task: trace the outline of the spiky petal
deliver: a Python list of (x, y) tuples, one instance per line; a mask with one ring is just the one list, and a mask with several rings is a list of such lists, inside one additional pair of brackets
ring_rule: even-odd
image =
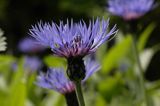
[(87, 24), (83, 21), (78, 22), (80, 23), (73, 23), (73, 21), (72, 20), (69, 24), (68, 20), (66, 24), (64, 24), (61, 21), (59, 26), (52, 22), (52, 24), (46, 23), (43, 24), (42, 22), (38, 23), (38, 25), (33, 26), (31, 30), (30, 28), (30, 35), (34, 37), (37, 41), (39, 43), (43, 45), (48, 46), (50, 47), (54, 54), (59, 56), (68, 58), (73, 57), (83, 57), (96, 51), (97, 48), (106, 41), (113, 35), (117, 32), (116, 30), (116, 26), (114, 26), (109, 32), (108, 28), (109, 24), (109, 19), (107, 20), (103, 20), (105, 19), (99, 20), (101, 19), (97, 18), (96, 21), (90, 21), (88, 27)]

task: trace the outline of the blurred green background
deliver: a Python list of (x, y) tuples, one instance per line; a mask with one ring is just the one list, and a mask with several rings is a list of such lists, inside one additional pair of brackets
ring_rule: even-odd
[[(7, 39), (7, 49), (5, 52), (1, 52), (0, 57), (0, 106), (66, 106), (64, 96), (56, 92), (51, 90), (43, 89), (35, 85), (36, 77), (36, 72), (31, 74), (27, 74), (23, 66), (24, 62), (24, 56), (28, 55), (36, 56), (40, 57), (45, 65), (41, 70), (45, 71), (47, 67), (65, 67), (66, 63), (63, 59), (56, 57), (52, 57), (50, 50), (47, 50), (42, 53), (33, 54), (23, 53), (18, 50), (18, 44), (20, 40), (29, 35), (28, 34), (30, 27), (35, 24), (41, 20), (45, 22), (49, 22), (53, 21), (57, 23), (61, 20), (65, 21), (68, 19), (72, 19), (76, 22), (82, 19), (88, 23), (90, 19), (98, 17), (103, 17), (106, 19), (110, 16), (110, 26), (117, 24), (119, 31), (116, 37), (111, 41), (104, 45), (97, 51), (95, 55), (102, 65), (101, 70), (89, 79), (83, 87), (86, 106), (145, 106), (143, 94), (140, 87), (139, 77), (139, 73), (137, 70), (137, 66), (133, 54), (132, 48), (131, 39), (127, 32), (128, 23), (119, 17), (113, 16), (106, 11), (106, 7), (107, 5), (106, 0), (0, 0), (0, 28), (4, 31), (4, 35)], [(142, 65), (144, 70), (145, 83), (147, 90), (147, 92), (151, 106), (160, 106), (160, 65), (159, 67), (160, 61), (160, 5), (136, 21), (137, 27), (136, 31), (137, 45), (139, 49), (141, 60)], [(13, 71), (12, 65), (15, 61), (18, 65), (16, 71)], [(159, 0), (155, 1), (159, 4)]]

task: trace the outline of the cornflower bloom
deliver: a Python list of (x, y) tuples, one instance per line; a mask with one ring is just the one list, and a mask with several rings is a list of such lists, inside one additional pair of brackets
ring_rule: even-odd
[(22, 39), (19, 43), (18, 48), (21, 52), (28, 53), (33, 53), (42, 51), (46, 49), (46, 47), (35, 43), (35, 39), (34, 39), (30, 37)]
[(90, 22), (88, 28), (85, 22), (81, 22), (73, 24), (73, 21), (71, 21), (70, 26), (68, 21), (67, 20), (67, 24), (63, 24), (61, 21), (59, 26), (54, 23), (51, 24), (47, 23), (44, 24), (40, 22), (38, 25), (32, 27), (32, 29), (30, 29), (30, 35), (34, 37), (38, 42), (39, 43), (43, 45), (48, 46), (50, 47), (54, 54), (59, 56), (68, 58), (73, 57), (83, 57), (91, 53), (95, 52), (98, 47), (103, 43), (110, 38), (110, 36), (116, 33), (115, 29), (115, 25), (111, 30), (112, 31), (107, 32), (109, 24), (109, 20), (105, 21), (105, 20), (100, 21), (98, 18), (94, 23), (94, 21)]
[(69, 24), (68, 20), (66, 24), (64, 24), (61, 21), (59, 26), (53, 22), (51, 23), (53, 24), (45, 23), (43, 24), (42, 22), (38, 23), (38, 25), (33, 26), (31, 30), (30, 28), (30, 35), (34, 37), (40, 45), (41, 44), (47, 46), (49, 46), (55, 55), (66, 58), (68, 62), (68, 65), (67, 74), (71, 80), (81, 80), (85, 78), (85, 72), (86, 72), (83, 59), (86, 55), (93, 53), (97, 50), (98, 47), (110, 38), (117, 32), (116, 30), (116, 26), (114, 26), (109, 32), (108, 28), (109, 24), (109, 19), (107, 20), (103, 20), (105, 19), (99, 20), (101, 19), (97, 18), (96, 21), (90, 21), (88, 27), (84, 21), (81, 21), (77, 23), (73, 23), (73, 21), (72, 20)]
[[(62, 94), (65, 94), (70, 93), (74, 91), (75, 91), (75, 84), (67, 78), (65, 74), (63, 69), (61, 68), (50, 68), (47, 72), (46, 74), (42, 73), (38, 76), (38, 78), (37, 85), (41, 87), (54, 90)], [(83, 83), (94, 73), (100, 69), (100, 65), (95, 61), (93, 61), (89, 59), (86, 62), (85, 60), (86, 70), (86, 77), (82, 80), (82, 84)]]
[(108, 11), (113, 14), (124, 18), (125, 20), (129, 20), (136, 19), (142, 16), (153, 8), (154, 7), (153, 3), (154, 5), (154, 0), (108, 0)]

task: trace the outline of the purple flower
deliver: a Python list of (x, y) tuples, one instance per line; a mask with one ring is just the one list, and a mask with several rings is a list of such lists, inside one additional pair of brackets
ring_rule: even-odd
[(124, 18), (126, 20), (136, 19), (142, 16), (153, 8), (154, 0), (108, 0), (108, 4), (109, 6), (108, 8), (109, 12), (110, 12), (115, 15), (120, 16)]
[(31, 52), (36, 52), (43, 51), (46, 47), (35, 43), (35, 40), (32, 38), (25, 38), (19, 42), (18, 49), (21, 51), (26, 53)]
[[(41, 87), (54, 90), (63, 94), (70, 93), (74, 91), (75, 90), (75, 86), (73, 82), (68, 79), (65, 74), (63, 69), (59, 68), (50, 68), (47, 72), (46, 74), (42, 73), (40, 74), (38, 78), (37, 85)], [(100, 69), (100, 65), (96, 62), (95, 61), (87, 60), (85, 63), (87, 67), (86, 68), (86, 76), (84, 80), (82, 80), (82, 83), (84, 83), (92, 74)]]
[(18, 70), (18, 66), (17, 61), (13, 61), (15, 62), (11, 63), (11, 68), (13, 71), (17, 71)]
[(75, 85), (74, 87), (74, 83), (69, 80), (65, 75), (64, 70), (60, 68), (52, 68), (52, 69), (50, 68), (47, 72), (46, 74), (42, 74), (42, 73), (39, 75), (37, 85), (44, 88), (51, 89), (55, 90), (63, 94), (72, 92), (73, 90), (74, 92)]
[[(25, 56), (24, 59), (23, 69), (27, 71), (28, 72), (33, 72), (38, 70), (42, 67), (42, 63), (40, 59), (36, 57)], [(12, 70), (15, 71), (18, 69), (18, 64), (16, 61), (12, 63), (11, 66)]]
[(51, 23), (53, 24), (45, 23), (43, 24), (42, 22), (38, 23), (38, 25), (33, 26), (31, 30), (30, 28), (30, 35), (34, 37), (37, 41), (39, 43), (43, 45), (48, 46), (50, 47), (54, 54), (59, 56), (68, 58), (73, 57), (83, 57), (96, 51), (97, 48), (106, 41), (113, 35), (117, 32), (116, 30), (116, 26), (114, 26), (109, 32), (108, 28), (109, 24), (109, 20), (104, 20), (103, 18), (101, 22), (97, 17), (96, 21), (90, 21), (88, 27), (84, 21), (80, 21), (79, 23), (73, 23), (73, 21), (70, 22), (70, 24), (67, 20), (67, 24), (63, 24), (61, 21), (59, 26), (53, 22)]
[(24, 60), (24, 68), (27, 70), (32, 71), (36, 71), (40, 69), (42, 65), (42, 63), (40, 59), (36, 57), (32, 57), (26, 56)]
[(91, 75), (101, 69), (99, 68), (101, 67), (99, 63), (97, 61), (90, 59), (92, 58), (88, 58), (86, 59), (85, 59), (84, 63), (85, 65), (86, 75), (84, 79), (81, 81), (83, 82), (87, 80)]

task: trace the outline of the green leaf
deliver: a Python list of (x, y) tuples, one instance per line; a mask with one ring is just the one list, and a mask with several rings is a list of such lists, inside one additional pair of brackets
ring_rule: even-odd
[(7, 93), (0, 90), (0, 106), (9, 106), (5, 104), (7, 103), (5, 102), (8, 102), (7, 98), (8, 100), (7, 95), (8, 97)]
[(1, 72), (2, 70), (6, 70), (6, 69), (10, 68), (11, 64), (15, 61), (15, 58), (13, 56), (7, 55), (0, 55), (0, 63), (1, 61), (0, 68)]
[(2, 76), (5, 76), (6, 80), (7, 78), (10, 79), (11, 78), (13, 70), (11, 73), (12, 64), (15, 62), (16, 59), (12, 56), (8, 55), (0, 55), (0, 63), (1, 61), (0, 66), (0, 73), (4, 75)]
[(140, 55), (140, 60), (142, 67), (144, 71), (147, 69), (150, 62), (152, 58), (156, 52), (155, 50), (151, 49), (145, 49), (144, 51), (143, 49), (143, 53), (142, 51)]
[(8, 90), (7, 81), (6, 81), (4, 76), (0, 75), (0, 106), (5, 106), (5, 102), (6, 102), (8, 94), (7, 96), (8, 93)]
[(18, 64), (18, 69), (16, 73), (15, 72), (10, 86), (10, 90), (8, 102), (7, 104), (9, 104), (6, 106), (25, 106), (26, 100), (26, 94), (27, 96), (26, 87), (26, 80), (24, 76), (23, 64), (23, 60), (21, 58), (19, 65)]
[(106, 102), (102, 96), (101, 95), (97, 95), (96, 97), (95, 106), (106, 106)]
[(29, 93), (32, 92), (32, 91), (34, 88), (36, 84), (35, 85), (37, 74), (36, 73), (32, 73), (32, 75), (31, 73), (27, 79), (27, 90)]
[(0, 59), (1, 63), (0, 65), (7, 64), (13, 62), (15, 59), (16, 58), (10, 55), (0, 55)]
[(130, 36), (126, 36), (128, 37), (124, 38), (124, 40), (117, 44), (108, 51), (108, 52), (104, 57), (102, 64), (102, 72), (105, 73), (109, 73), (109, 71), (117, 65), (120, 59), (126, 55), (130, 49), (131, 45), (131, 38)]
[(140, 36), (140, 37), (138, 41), (138, 50), (141, 51), (143, 50), (152, 32), (156, 26), (154, 23), (151, 23), (144, 31)]
[(52, 55), (45, 57), (44, 60), (45, 64), (47, 64), (47, 66), (52, 67), (65, 67), (65, 63), (66, 63), (65, 59), (60, 57), (56, 57)]
[(149, 106), (159, 106), (160, 102), (160, 90), (158, 88), (156, 91), (155, 89), (152, 93), (152, 95), (150, 92), (150, 97), (152, 101), (152, 105)]
[(11, 90), (10, 99), (10, 100), (9, 104), (11, 104), (7, 106), (24, 106), (26, 101), (26, 86), (25, 81), (21, 81), (23, 80), (19, 81), (18, 81)]
[(4, 76), (0, 76), (0, 91), (5, 91), (6, 92), (8, 90), (7, 81), (6, 81)]
[(122, 76), (120, 73), (119, 73), (115, 74), (115, 75), (111, 77), (111, 76), (106, 77), (108, 78), (103, 79), (103, 81), (101, 81), (101, 84), (100, 82), (98, 86), (99, 90), (99, 91), (104, 98), (105, 96), (105, 99), (109, 101), (113, 96), (117, 95), (121, 92), (123, 83)]
[(43, 101), (41, 102), (40, 106), (64, 106), (65, 103), (64, 96), (57, 92), (54, 92), (52, 91), (47, 94), (50, 94), (46, 96), (48, 97), (45, 97)]

